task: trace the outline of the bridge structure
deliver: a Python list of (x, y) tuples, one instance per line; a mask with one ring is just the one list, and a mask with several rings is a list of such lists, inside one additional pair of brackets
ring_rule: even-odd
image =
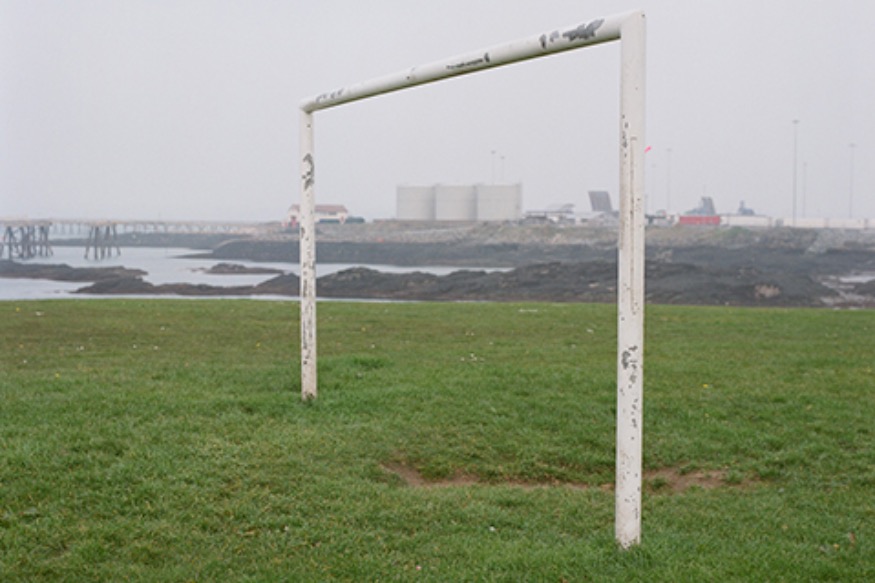
[(185, 221), (139, 220), (48, 219), (47, 219), (0, 218), (0, 258), (23, 259), (52, 256), (51, 238), (61, 239), (80, 238), (86, 241), (85, 257), (98, 260), (120, 254), (118, 235), (128, 233), (197, 234), (251, 234), (265, 228), (265, 223), (238, 221)]

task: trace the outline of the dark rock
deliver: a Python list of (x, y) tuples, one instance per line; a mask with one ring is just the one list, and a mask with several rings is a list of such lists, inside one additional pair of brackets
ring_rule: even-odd
[[(365, 268), (356, 268), (339, 272), (319, 279), (317, 285), (319, 295), (324, 297), (417, 300), (616, 302), (617, 265), (608, 262), (566, 263), (554, 262), (527, 266), (504, 272), (460, 271), (441, 277), (425, 273), (389, 274)], [(755, 269), (741, 268), (721, 270), (686, 264), (654, 263), (647, 264), (646, 273), (647, 300), (653, 303), (704, 305), (770, 306), (823, 306), (821, 299), (836, 293), (809, 277), (790, 274), (765, 274)]]
[(259, 267), (249, 267), (237, 264), (227, 263), (219, 263), (209, 268), (202, 271), (215, 275), (229, 275), (252, 274), (281, 274), (284, 272), (279, 269)]
[(293, 274), (279, 276), (255, 286), (215, 286), (204, 284), (195, 284), (179, 283), (156, 285), (144, 281), (138, 277), (129, 278), (125, 277), (100, 281), (88, 286), (78, 289), (74, 293), (85, 294), (131, 295), (168, 295), (191, 296), (239, 296), (262, 295), (281, 295), (294, 296), (299, 294), (299, 278)]
[[(617, 293), (617, 265), (609, 262), (565, 263), (553, 262), (526, 266), (505, 272), (493, 272), (462, 270), (443, 276), (419, 272), (403, 274), (393, 274), (360, 267), (341, 271), (318, 279), (317, 288), (319, 297), (365, 299), (451, 301), (544, 301), (567, 302), (615, 302)], [(783, 273), (766, 274), (751, 268), (714, 269), (688, 264), (650, 262), (646, 267), (647, 302), (667, 304), (756, 306), (823, 306), (822, 298), (836, 294), (808, 276)], [(185, 284), (167, 284), (156, 286), (137, 278), (119, 278), (103, 280), (76, 292), (92, 294), (169, 294), (186, 296), (299, 295), (300, 280), (295, 274), (285, 274), (254, 286), (229, 287)]]
[(0, 277), (12, 278), (45, 279), (60, 281), (85, 282), (93, 282), (111, 279), (135, 277), (145, 275), (145, 271), (120, 267), (103, 267), (75, 268), (65, 264), (25, 264), (7, 260), (0, 260)]
[(117, 295), (122, 294), (126, 295), (153, 294), (158, 293), (156, 286), (150, 283), (144, 281), (138, 277), (118, 277), (120, 278), (108, 279), (96, 282), (89, 286), (77, 289), (74, 293), (83, 294), (98, 294)]
[(854, 285), (854, 293), (861, 295), (871, 296), (875, 297), (875, 280), (871, 280), (863, 283), (858, 283)]
[(298, 276), (294, 274), (283, 274), (252, 287), (252, 294), (267, 295), (278, 295), (295, 296), (299, 295), (300, 289), (300, 280)]

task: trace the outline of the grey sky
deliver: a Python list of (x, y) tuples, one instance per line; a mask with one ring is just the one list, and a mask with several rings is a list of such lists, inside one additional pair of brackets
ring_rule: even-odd
[[(630, 9), (643, 8), (648, 16), (648, 210), (664, 209), (670, 197), (672, 211), (692, 209), (703, 195), (713, 196), (720, 212), (733, 211), (741, 200), (765, 215), (790, 216), (792, 207), (794, 119), (798, 119), (798, 216), (848, 217), (853, 158), (854, 217), (875, 217), (875, 3), (859, 0), (537, 0), (292, 0), (288, 1), (158, 0), (0, 0), (0, 216), (279, 220), (298, 197), (298, 105), (305, 97), (388, 73)], [(616, 205), (618, 178), (619, 44), (610, 43), (359, 102), (315, 114), (318, 201), (346, 204), (352, 213), (372, 218), (394, 217), (396, 184), (522, 182), (525, 209), (572, 201), (585, 211), (588, 189), (609, 189)]]

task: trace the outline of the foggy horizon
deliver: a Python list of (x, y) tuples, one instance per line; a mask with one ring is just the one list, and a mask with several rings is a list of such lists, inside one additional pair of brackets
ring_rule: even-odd
[[(702, 195), (712, 197), (720, 214), (735, 212), (741, 201), (760, 214), (786, 218), (792, 214), (795, 182), (797, 217), (875, 218), (875, 40), (868, 29), (875, 20), (875, 4), (843, 0), (830, 3), (782, 0), (767, 3), (702, 1), (550, 0), (533, 5), (521, 0), (448, 1), (437, 5), (381, 0), (365, 4), (339, 0), (321, 2), (91, 1), (73, 3), (0, 0), (0, 217), (82, 219), (282, 221), (290, 205), (299, 203), (298, 108), (302, 100), (323, 92), (445, 58), (639, 8), (647, 15), (647, 115), (646, 210), (681, 213), (697, 206)], [(589, 211), (589, 190), (607, 190), (618, 206), (619, 43), (607, 43), (349, 104), (315, 114), (317, 204), (344, 204), (351, 214), (371, 220), (394, 218), (397, 185), (522, 183), (524, 211), (572, 202), (578, 212)]]

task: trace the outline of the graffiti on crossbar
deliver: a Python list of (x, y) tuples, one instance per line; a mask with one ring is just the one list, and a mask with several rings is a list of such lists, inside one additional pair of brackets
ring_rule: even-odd
[(560, 34), (558, 31), (554, 31), (548, 35), (544, 33), (539, 39), (542, 49), (547, 49), (548, 45), (557, 41), (560, 37), (564, 37), (569, 42), (573, 42), (577, 40), (581, 40), (585, 41), (595, 37), (597, 30), (604, 24), (604, 19), (598, 19), (590, 22), (582, 24), (577, 27)]
[(563, 37), (567, 38), (570, 43), (578, 39), (583, 40), (587, 40), (595, 36), (597, 30), (600, 28), (604, 21), (603, 19), (598, 19), (586, 24), (582, 24), (576, 28), (563, 33)]
[(465, 68), (474, 67), (484, 64), (490, 63), (490, 57), (488, 51), (480, 58), (455, 64), (449, 65), (448, 64), (446, 68), (449, 70), (456, 70)]

